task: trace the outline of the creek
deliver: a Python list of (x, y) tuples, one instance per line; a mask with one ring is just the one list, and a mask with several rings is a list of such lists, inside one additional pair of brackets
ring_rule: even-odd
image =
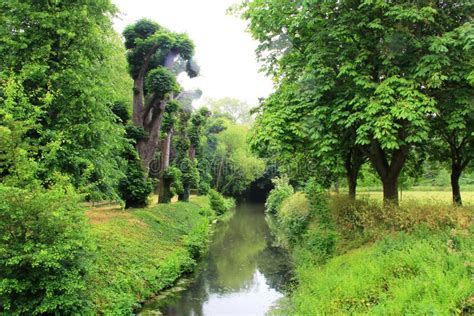
[(287, 252), (276, 245), (266, 222), (263, 204), (242, 203), (236, 207), (234, 216), (228, 221), (217, 223), (207, 252), (201, 260), (192, 276), (180, 280), (175, 287), (146, 302), (141, 311), (141, 315), (199, 316), (226, 315), (264, 315), (277, 305), (285, 295), (285, 291), (291, 278), (291, 263)]

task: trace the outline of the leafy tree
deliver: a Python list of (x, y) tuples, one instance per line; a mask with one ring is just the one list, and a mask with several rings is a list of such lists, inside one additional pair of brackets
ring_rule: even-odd
[(125, 202), (125, 208), (136, 207), (145, 207), (148, 202), (148, 198), (152, 191), (153, 185), (151, 180), (147, 176), (143, 169), (135, 148), (138, 139), (142, 138), (141, 130), (137, 130), (136, 127), (128, 122), (127, 129), (126, 143), (122, 154), (127, 163), (125, 170), (125, 176), (119, 183), (119, 190), (120, 196)]
[(26, 188), (39, 185), (37, 178), (38, 167), (38, 163), (33, 159), (37, 152), (32, 144), (33, 142), (27, 134), (38, 126), (36, 122), (38, 114), (35, 111), (35, 107), (28, 102), (28, 98), (25, 96), (23, 87), (13, 76), (8, 78), (4, 86), (3, 94), (0, 98), (1, 105), (0, 109), (0, 177), (3, 184), (11, 186)]
[[(117, 183), (121, 176), (122, 162), (117, 154), (121, 149), (124, 129), (117, 123), (111, 109), (112, 97), (119, 96), (115, 89), (122, 88), (118, 79), (115, 86), (108, 84), (125, 71), (115, 59), (123, 50), (116, 46), (117, 40), (113, 32), (111, 16), (117, 11), (110, 1), (91, 2), (49, 1), (7, 1), (0, 3), (0, 53), (2, 57), (0, 64), (0, 101), (3, 111), (0, 124), (7, 127), (9, 119), (24, 122), (23, 141), (28, 142), (30, 152), (24, 154), (36, 160), (35, 176), (47, 187), (55, 181), (55, 173), (67, 174), (76, 188), (88, 193), (88, 199), (116, 198)], [(21, 97), (11, 98), (12, 85), (18, 86), (22, 93)], [(13, 175), (4, 168), (2, 176)], [(25, 119), (26, 110), (31, 118)]]
[(161, 141), (160, 160), (158, 192), (158, 203), (169, 203), (172, 197), (171, 187), (174, 182), (178, 181), (177, 174), (172, 170), (167, 170), (170, 168), (171, 150), (171, 145), (177, 122), (177, 113), (179, 112), (180, 106), (179, 102), (175, 100), (172, 100), (165, 109), (162, 126), (163, 138)]
[[(329, 121), (336, 117), (341, 117), (340, 126), (356, 131), (356, 144), (363, 146), (364, 153), (370, 160), (383, 184), (384, 200), (396, 203), (398, 198), (397, 189), (398, 178), (413, 146), (428, 139), (430, 124), (428, 117), (433, 115), (443, 106), (429, 90), (442, 84), (446, 79), (439, 70), (440, 64), (451, 64), (452, 76), (466, 77), (465, 71), (454, 66), (461, 64), (459, 56), (465, 56), (461, 63), (467, 63), (472, 54), (467, 54), (463, 45), (469, 38), (473, 5), (470, 1), (448, 2), (416, 1), (416, 3), (403, 1), (324, 1), (284, 2), (276, 0), (257, 0), (244, 3), (242, 7), (244, 17), (250, 21), (250, 30), (255, 38), (261, 42), (258, 52), (266, 64), (267, 72), (273, 75), (280, 89), (293, 83), (305, 87), (310, 83), (311, 102), (297, 104), (303, 113), (311, 115), (310, 106), (320, 117), (320, 121)], [(443, 40), (448, 34), (457, 34), (449, 39), (457, 43), (449, 47), (457, 52), (434, 61), (433, 54), (443, 49)], [(284, 114), (278, 121), (283, 125), (295, 119)], [(322, 125), (322, 135), (331, 133)], [(297, 110), (287, 110), (292, 114)]]
[(265, 170), (265, 164), (263, 160), (258, 158), (250, 152), (250, 148), (247, 143), (248, 127), (241, 125), (237, 125), (228, 120), (223, 119), (225, 129), (215, 136), (216, 142), (214, 145), (207, 143), (207, 148), (203, 151), (209, 151), (212, 169), (213, 181), (213, 187), (219, 192), (226, 195), (237, 196), (243, 192), (250, 183), (262, 175)]
[[(471, 23), (439, 37), (433, 45), (438, 45), (431, 49), (431, 55), (426, 57), (427, 61), (430, 65), (430, 76), (441, 79), (438, 84), (434, 79), (428, 93), (436, 99), (438, 104), (438, 112), (431, 118), (433, 135), (429, 142), (432, 156), (439, 161), (444, 163), (449, 159), (451, 167), (451, 181), (453, 204), (462, 205), (462, 201), (459, 182), (462, 173), (474, 158), (474, 78), (473, 74), (474, 50), (474, 41), (471, 36), (474, 32), (474, 27)], [(472, 34), (469, 37), (463, 33)]]

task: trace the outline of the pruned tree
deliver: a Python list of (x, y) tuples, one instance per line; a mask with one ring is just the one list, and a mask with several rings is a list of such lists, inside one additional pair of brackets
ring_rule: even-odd
[(128, 54), (129, 71), (134, 81), (133, 90), (133, 123), (145, 131), (145, 136), (137, 142), (137, 149), (144, 168), (147, 170), (159, 146), (161, 126), (167, 104), (173, 99), (180, 89), (176, 82), (175, 63), (179, 57), (185, 62), (186, 71), (190, 77), (196, 76), (197, 72), (192, 61), (194, 50), (194, 45), (187, 35), (172, 32), (152, 21), (143, 19), (127, 27), (123, 33)]
[(180, 103), (176, 100), (171, 100), (165, 108), (165, 113), (163, 117), (163, 122), (161, 127), (163, 135), (162, 136), (160, 154), (159, 180), (158, 185), (158, 203), (169, 203), (172, 197), (171, 186), (175, 180), (174, 173), (169, 170), (171, 155), (171, 145), (176, 126), (178, 113), (180, 110)]

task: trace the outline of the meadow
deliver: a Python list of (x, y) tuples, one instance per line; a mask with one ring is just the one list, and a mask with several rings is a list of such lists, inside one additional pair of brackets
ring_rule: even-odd
[[(416, 188), (416, 187), (405, 191), (399, 192), (399, 200), (401, 205), (411, 202), (416, 201), (422, 201), (425, 203), (435, 203), (452, 204), (452, 194), (450, 190), (440, 190), (435, 187), (430, 187)], [(368, 198), (379, 201), (382, 201), (383, 193), (382, 191), (365, 191), (364, 189), (360, 189), (357, 194), (358, 198)], [(470, 191), (463, 191), (462, 193), (463, 205), (468, 206), (474, 206), (474, 190)]]

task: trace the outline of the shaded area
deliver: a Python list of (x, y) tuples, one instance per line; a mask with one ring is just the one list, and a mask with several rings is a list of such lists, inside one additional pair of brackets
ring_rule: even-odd
[(228, 223), (220, 223), (215, 232), (208, 254), (200, 264), (194, 278), (186, 289), (181, 291), (177, 290), (164, 298), (158, 298), (145, 303), (142, 313), (146, 313), (159, 310), (165, 315), (264, 315), (276, 301), (284, 296), (285, 285), (290, 278), (291, 267), (288, 255), (283, 249), (273, 246), (273, 239), (264, 217), (263, 204), (242, 204), (237, 207), (236, 214)]

